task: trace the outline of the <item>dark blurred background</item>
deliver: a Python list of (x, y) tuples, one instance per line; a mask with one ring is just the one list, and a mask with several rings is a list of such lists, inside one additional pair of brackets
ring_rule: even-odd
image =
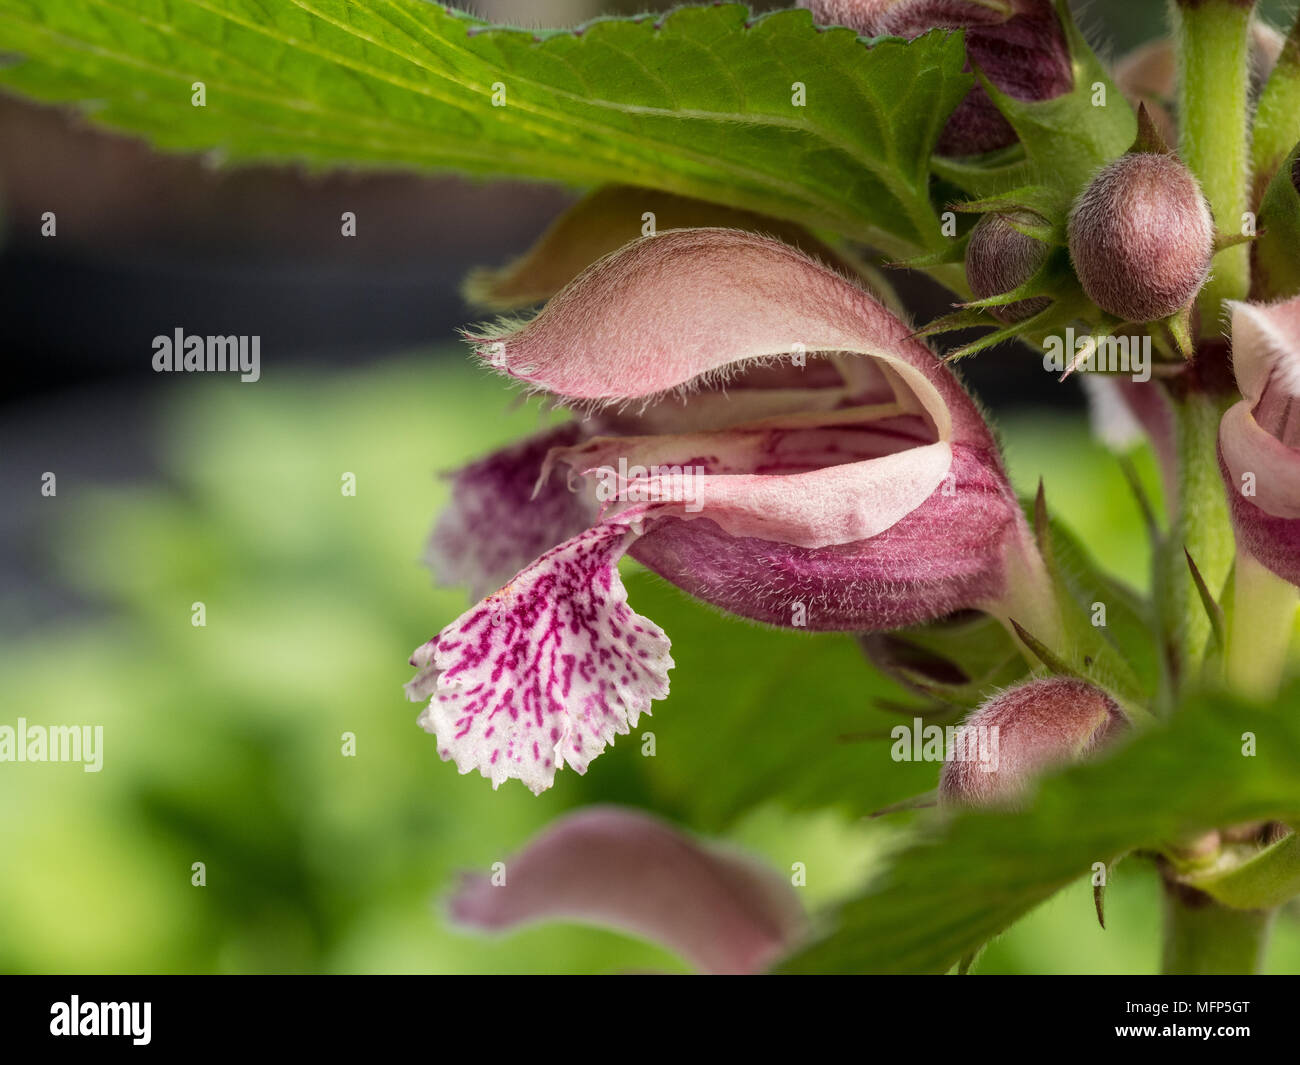
[[(458, 284), (469, 265), (500, 262), (523, 250), (572, 195), (555, 187), (521, 184), (476, 184), (450, 177), (407, 175), (313, 176), (287, 169), (218, 170), (200, 158), (160, 157), (138, 142), (96, 131), (84, 120), (0, 96), (0, 189), (8, 232), (0, 258), (0, 304), (10, 368), (3, 401), (8, 405), (126, 376), (136, 383), (142, 335), (152, 336), (160, 319), (183, 323), (194, 332), (223, 332), (238, 320), (242, 332), (259, 334), (278, 361), (307, 359), (314, 365), (354, 363), (447, 336), (471, 314), (458, 297)], [(1098, 46), (1114, 55), (1159, 32), (1164, 17), (1162, 0), (1098, 1), (1079, 5), (1084, 28), (1108, 27)], [(670, 5), (601, 3), (597, 0), (480, 0), (467, 6), (484, 16), (523, 25), (569, 26), (603, 11), (629, 11)], [(1062, 402), (1065, 397), (1039, 374), (1006, 373), (1016, 355), (1002, 351), (971, 365), (975, 380), (996, 377), (1005, 402)], [(941, 293), (903, 283), (920, 313), (943, 307)], [(356, 239), (339, 240), (338, 219), (343, 210), (356, 211), (361, 221)], [(58, 215), (58, 239), (42, 239), (39, 218), (47, 210)]]

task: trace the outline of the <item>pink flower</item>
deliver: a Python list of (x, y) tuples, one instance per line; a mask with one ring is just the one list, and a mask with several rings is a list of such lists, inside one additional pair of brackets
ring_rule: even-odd
[[(817, 24), (848, 26), (864, 36), (892, 35), (911, 39), (935, 28), (964, 29), (968, 60), (1005, 94), (1020, 100), (1051, 99), (1073, 88), (1073, 74), (1068, 46), (1052, 0), (799, 0), (800, 6), (810, 9)], [(1016, 141), (1015, 133), (984, 90), (977, 84), (948, 119), (937, 149), (944, 155), (969, 155), (1005, 147)]]
[[(539, 474), (540, 512), (549, 532), (560, 536), (574, 514), (557, 503), (553, 473), (562, 467), (583, 492), (594, 524), (547, 551), (414, 653), (410, 697), (430, 701), (419, 720), (463, 773), (476, 768), (496, 784), (515, 776), (540, 793), (564, 764), (581, 772), (617, 734), (626, 734), (668, 689), (669, 640), (658, 626), (631, 610), (616, 565), (624, 552), (700, 599), (745, 617), (777, 625), (825, 631), (882, 631), (976, 607), (1040, 630), (1042, 567), (987, 424), (951, 372), (867, 291), (778, 241), (731, 229), (674, 230), (630, 244), (586, 270), (523, 327), (471, 338), (488, 365), (591, 412), (577, 439), (552, 448), (541, 463), (539, 441), (461, 474), (450, 520), (477, 580), (513, 551), (511, 537), (534, 548), (542, 527), (530, 525), (519, 488), (524, 468)], [(468, 511), (504, 484), (507, 498)], [(749, 385), (733, 393), (721, 387), (734, 379)], [(789, 352), (813, 353), (803, 366)]]
[(1244, 398), (1226, 412), (1220, 424), (1219, 445), (1220, 466), (1228, 492), (1238, 546), (1279, 577), (1300, 586), (1300, 297), (1275, 305), (1232, 303), (1232, 348), (1235, 379)]
[(764, 971), (802, 939), (808, 929), (804, 912), (793, 888), (781, 875), (744, 855), (713, 843), (700, 843), (656, 819), (637, 812), (595, 806), (555, 821), (504, 865), (504, 883), (479, 875), (466, 875), (448, 905), (454, 923), (495, 932), (537, 921), (570, 920), (629, 933), (665, 946), (707, 973), (746, 974)]

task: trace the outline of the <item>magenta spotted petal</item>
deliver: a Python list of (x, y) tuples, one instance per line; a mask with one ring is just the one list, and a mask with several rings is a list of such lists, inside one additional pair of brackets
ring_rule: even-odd
[(615, 737), (629, 732), (653, 701), (667, 696), (671, 643), (660, 628), (631, 610), (616, 566), (632, 536), (625, 527), (601, 524), (552, 549), (417, 650), (410, 662), (421, 670), (406, 688), (412, 701), (430, 699), (418, 722), (437, 737), (440, 756), (454, 761), (462, 774), (477, 769), (497, 787), (508, 778), (519, 778), (536, 794), (552, 786), (556, 769), (566, 764), (580, 773)]

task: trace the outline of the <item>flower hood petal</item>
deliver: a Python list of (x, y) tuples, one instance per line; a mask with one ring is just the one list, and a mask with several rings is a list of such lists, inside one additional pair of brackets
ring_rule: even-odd
[(911, 336), (911, 330), (861, 287), (777, 240), (727, 229), (685, 229), (637, 240), (588, 268), (521, 328), (469, 336), (486, 362), (513, 377), (571, 401), (613, 404), (657, 397), (672, 390), (698, 387), (702, 379), (728, 376), (747, 364), (800, 352), (848, 352), (873, 358), (889, 372), (899, 403), (930, 416), (940, 440), (989, 441), (984, 421), (953, 375), (930, 350)]

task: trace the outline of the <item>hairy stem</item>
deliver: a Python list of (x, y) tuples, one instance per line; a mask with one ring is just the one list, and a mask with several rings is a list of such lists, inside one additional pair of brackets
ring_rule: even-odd
[(1300, 589), (1273, 574), (1249, 554), (1243, 552), (1238, 555), (1234, 571), (1232, 605), (1228, 620), (1227, 644), (1225, 656), (1225, 678), (1230, 687), (1249, 697), (1265, 700), (1276, 695), (1286, 666), (1288, 650), (1294, 631), (1297, 608), (1300, 603)]
[(1179, 484), (1177, 510), (1164, 562), (1166, 569), (1164, 615), (1176, 678), (1185, 678), (1203, 660), (1212, 628), (1188, 566), (1184, 550), (1191, 556), (1213, 596), (1221, 594), (1232, 564), (1235, 548), (1226, 494), (1217, 463), (1217, 437), (1220, 418), (1234, 397), (1195, 391), (1174, 399)]
[[(1249, 153), (1248, 130), (1249, 30), (1254, 4), (1240, 0), (1181, 0), (1173, 6), (1180, 65), (1179, 92), (1180, 155), (1199, 181), (1221, 233), (1238, 234), (1248, 203)], [(1201, 291), (1199, 301), (1202, 335), (1218, 334), (1225, 300), (1247, 298), (1250, 282), (1248, 245), (1241, 244), (1221, 250), (1213, 260), (1211, 277)]]

